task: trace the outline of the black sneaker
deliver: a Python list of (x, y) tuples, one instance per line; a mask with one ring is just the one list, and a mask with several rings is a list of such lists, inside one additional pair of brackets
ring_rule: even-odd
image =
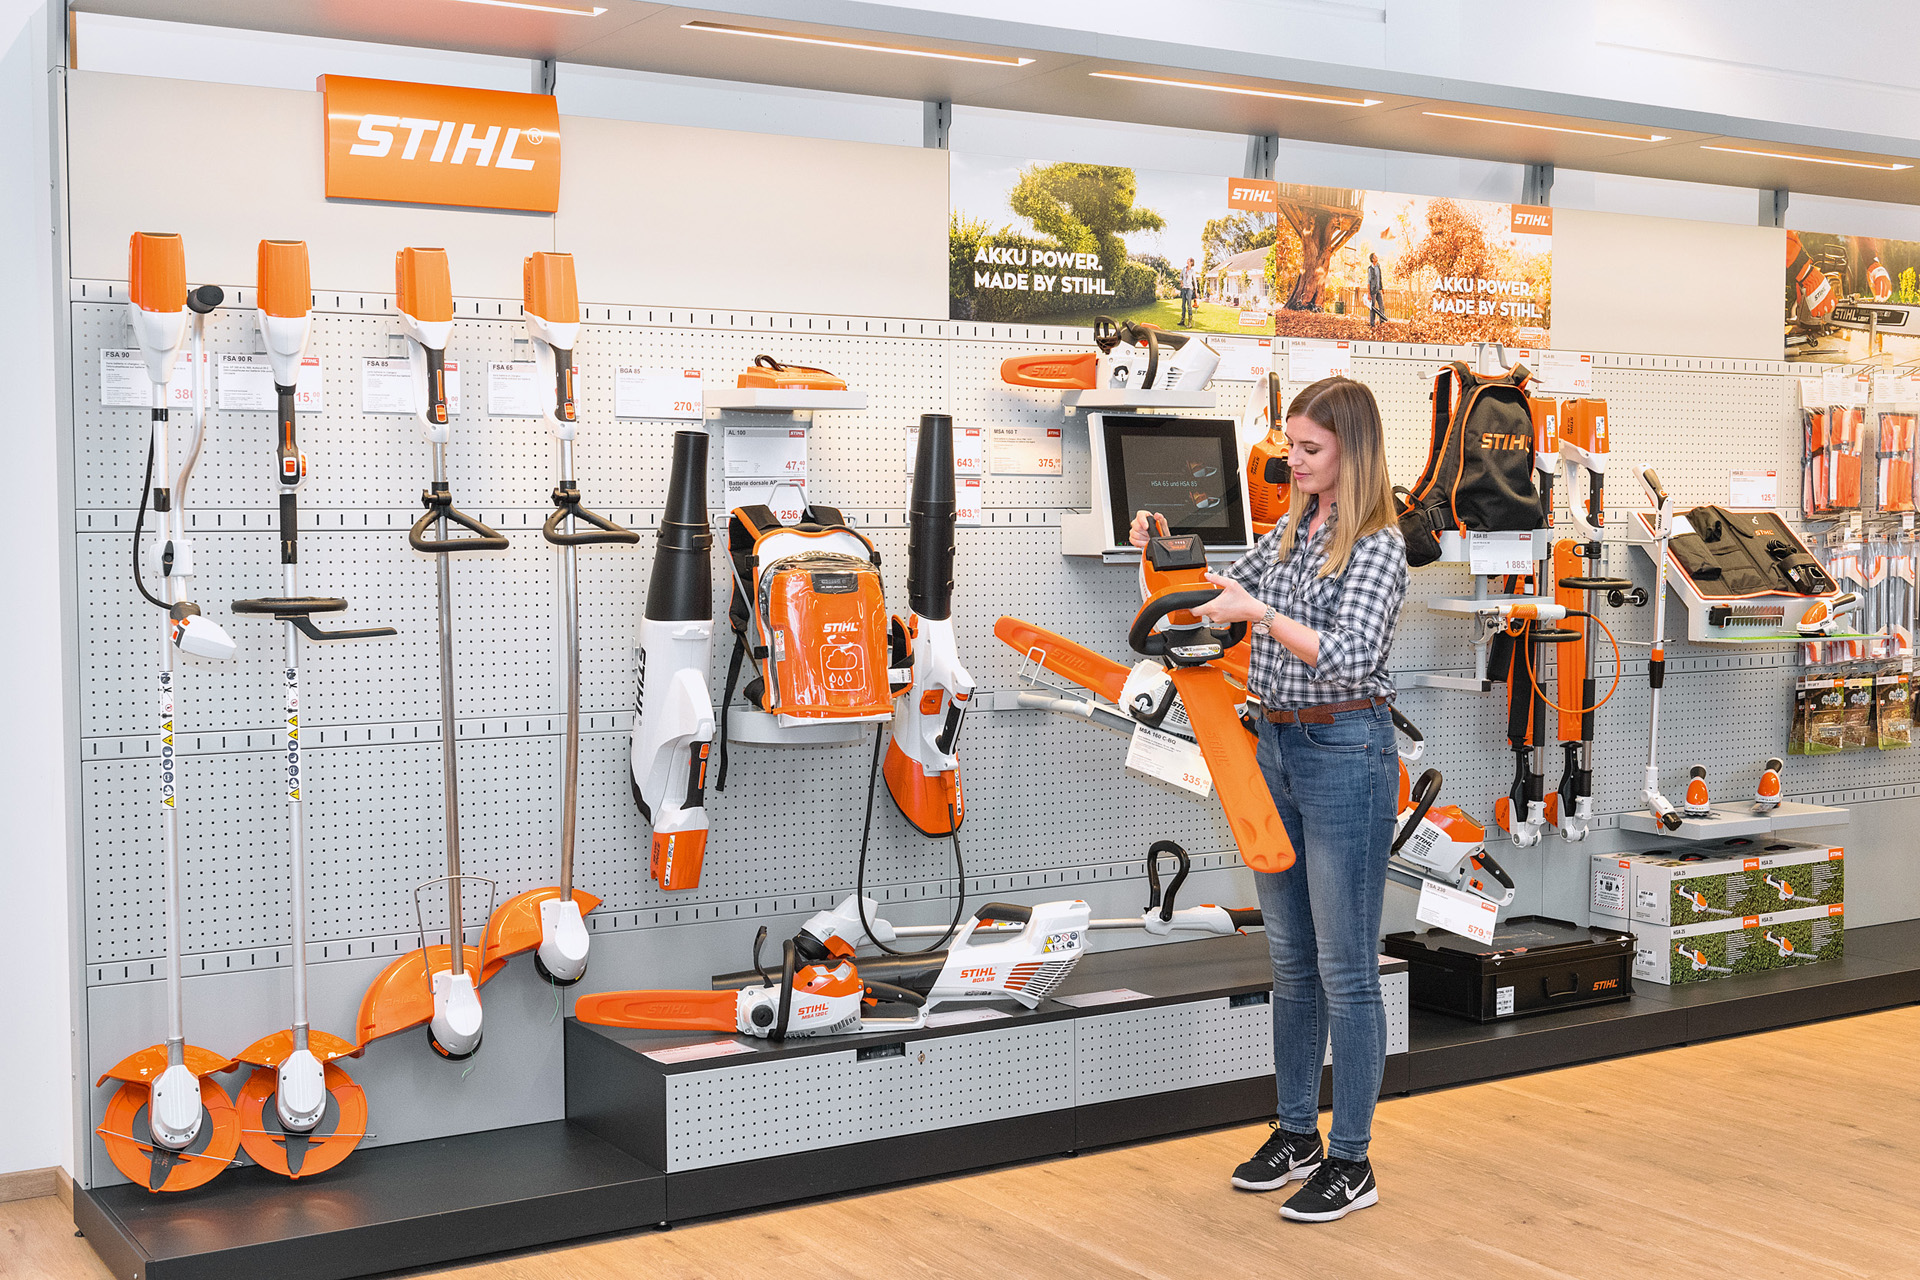
[(1324, 1222), (1336, 1220), (1355, 1210), (1371, 1206), (1379, 1201), (1370, 1161), (1351, 1161), (1329, 1157), (1301, 1189), (1282, 1206), (1279, 1212), (1283, 1218), (1305, 1222)]
[(1276, 1122), (1270, 1122), (1271, 1133), (1253, 1158), (1236, 1167), (1231, 1180), (1233, 1186), (1252, 1191), (1268, 1191), (1278, 1189), (1294, 1178), (1306, 1179), (1320, 1166), (1323, 1158), (1322, 1143), (1318, 1133), (1296, 1134), (1281, 1129)]

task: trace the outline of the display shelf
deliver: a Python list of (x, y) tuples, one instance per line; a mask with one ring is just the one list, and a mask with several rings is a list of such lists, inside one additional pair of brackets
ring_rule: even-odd
[[(1857, 631), (1810, 637), (1786, 628), (1817, 601), (1835, 599), (1840, 592), (1811, 596), (1774, 592), (1732, 599), (1703, 596), (1677, 559), (1668, 558), (1667, 584), (1685, 605), (1688, 622), (1687, 639), (1694, 643), (1762, 645), (1872, 639)], [(1647, 511), (1633, 513), (1630, 542), (1652, 564), (1655, 559), (1652, 516)], [(1709, 612), (1719, 607), (1745, 611), (1751, 621), (1732, 620), (1716, 624), (1709, 619)], [(1675, 535), (1691, 530), (1683, 516), (1674, 516)]]
[(777, 716), (739, 705), (729, 708), (727, 736), (729, 742), (744, 745), (776, 747), (853, 745), (865, 741), (871, 720), (837, 720), (783, 727), (779, 724)]
[(73, 1191), (74, 1222), (115, 1276), (133, 1280), (339, 1280), (404, 1268), (436, 1266), (471, 1257), (654, 1225), (665, 1219), (664, 1179), (657, 1168), (563, 1120), (362, 1150), (333, 1170), (292, 1182), (256, 1167), (233, 1170), (194, 1192), (160, 1195), (130, 1184)]
[(858, 411), (867, 408), (867, 395), (864, 391), (846, 390), (831, 391), (760, 388), (716, 388), (704, 391), (704, 405), (707, 417), (716, 417), (723, 412), (780, 413), (810, 414), (816, 411)]
[(1553, 596), (1491, 596), (1483, 598), (1430, 598), (1427, 602), (1427, 608), (1434, 612), (1465, 614), (1478, 614), (1496, 605), (1551, 605), (1557, 603)]
[(1784, 801), (1769, 813), (1760, 813), (1734, 808), (1714, 811), (1706, 818), (1682, 818), (1680, 827), (1669, 832), (1651, 812), (1639, 811), (1620, 814), (1619, 825), (1622, 830), (1661, 835), (1680, 840), (1702, 840), (1755, 835), (1812, 827), (1843, 825), (1850, 821), (1848, 808), (1806, 804)]
[(1097, 388), (1064, 391), (1062, 401), (1065, 416), (1072, 417), (1081, 409), (1115, 410), (1136, 409), (1209, 409), (1217, 407), (1217, 397), (1213, 391), (1152, 390)]

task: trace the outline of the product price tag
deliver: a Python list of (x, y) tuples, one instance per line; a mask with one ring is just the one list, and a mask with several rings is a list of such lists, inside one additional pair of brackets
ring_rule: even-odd
[[(100, 406), (106, 407), (150, 408), (152, 403), (152, 387), (142, 355), (137, 349), (103, 349), (100, 353)], [(190, 354), (184, 349), (176, 360), (169, 384), (167, 401), (169, 409), (190, 407), (192, 397), (192, 363)], [(210, 353), (202, 352), (202, 365), (207, 365)]]
[[(956, 476), (983, 475), (985, 459), (985, 431), (979, 427), (955, 427), (952, 432)], [(915, 423), (907, 426), (906, 474), (912, 474), (917, 456), (919, 425)]]
[(1204, 798), (1212, 793), (1211, 776), (1204, 757), (1196, 743), (1143, 724), (1135, 724), (1125, 764), (1130, 771), (1165, 782)]
[(1353, 347), (1350, 341), (1336, 340), (1294, 338), (1288, 340), (1288, 380), (1297, 383), (1312, 383), (1331, 376), (1351, 377), (1352, 372)]
[(1224, 335), (1206, 335), (1206, 341), (1220, 353), (1221, 361), (1214, 375), (1214, 381), (1259, 381), (1274, 368), (1274, 339)]
[[(361, 414), (414, 414), (418, 411), (415, 404), (410, 360), (403, 358), (381, 358), (367, 357), (362, 359), (360, 385)], [(445, 386), (450, 416), (461, 414), (461, 379), (459, 362), (449, 360), (444, 362)], [(304, 395), (307, 376), (303, 361), (300, 394)], [(307, 357), (317, 362), (318, 357)]]
[(926, 1027), (941, 1027), (1008, 1018), (1008, 1013), (1002, 1010), (986, 1008), (959, 1008), (930, 1014), (923, 1020)]
[(806, 427), (727, 427), (724, 433), (725, 475), (729, 477), (755, 477), (805, 482), (808, 474), (808, 440)]
[(1056, 1003), (1082, 1008), (1120, 1003), (1135, 1000), (1152, 998), (1148, 994), (1129, 988), (1119, 988), (1095, 992), (1053, 997)]
[(1824, 379), (1819, 376), (1800, 376), (1795, 380), (1798, 384), (1801, 408), (1822, 408), (1828, 403), (1824, 393)]
[(1734, 470), (1729, 473), (1729, 505), (1736, 508), (1771, 508), (1776, 505), (1778, 492), (1777, 471), (1772, 469), (1762, 470)]
[(1497, 910), (1493, 904), (1473, 894), (1423, 879), (1416, 914), (1418, 920), (1490, 946), (1497, 919)]
[(1876, 404), (1885, 405), (1911, 401), (1914, 397), (1914, 381), (1911, 376), (1897, 371), (1875, 370), (1871, 376), (1872, 398)]
[(732, 1039), (697, 1043), (645, 1052), (644, 1056), (661, 1063), (675, 1063), (752, 1053), (753, 1047)]
[(486, 366), (487, 388), (487, 412), (492, 416), (518, 416), (537, 417), (542, 415), (553, 394), (552, 387), (543, 387), (536, 362), (529, 361), (489, 361)]
[(740, 506), (765, 505), (771, 508), (780, 522), (788, 524), (796, 523), (802, 516), (806, 501), (805, 480), (779, 480), (763, 478), (729, 478), (724, 481), (727, 510)]
[(990, 430), (991, 470), (996, 475), (1060, 475), (1062, 470), (1062, 431), (1058, 427), (992, 426)]
[(1592, 396), (1593, 390), (1593, 357), (1591, 353), (1557, 350), (1543, 350), (1535, 353), (1529, 366), (1537, 375), (1537, 390), (1547, 394), (1578, 397)]
[(1535, 570), (1532, 535), (1527, 532), (1487, 532), (1469, 531), (1467, 535), (1470, 570), (1473, 574), (1503, 575), (1531, 573)]
[(1824, 369), (1822, 376), (1822, 395), (1826, 404), (1848, 406), (1863, 405), (1867, 402), (1870, 380), (1869, 375), (1863, 371), (1858, 373), (1843, 367)]
[[(276, 412), (278, 407), (277, 392), (270, 360), (263, 354), (221, 353), (218, 358), (218, 408), (224, 412)], [(324, 385), (320, 356), (310, 355), (303, 358), (297, 379), (295, 397), (296, 409), (302, 412), (324, 412)]]
[(982, 479), (978, 476), (957, 476), (956, 481), (956, 525), (960, 527), (979, 527), (982, 519)]
[(674, 419), (701, 419), (705, 410), (701, 370), (696, 369), (664, 370), (622, 366), (615, 370), (615, 418)]

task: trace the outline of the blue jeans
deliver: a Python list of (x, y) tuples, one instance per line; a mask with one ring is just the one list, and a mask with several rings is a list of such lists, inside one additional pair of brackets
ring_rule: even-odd
[(1257, 759), (1297, 856), (1287, 872), (1254, 873), (1274, 972), (1272, 1003), (1279, 1124), (1289, 1132), (1316, 1132), (1321, 1071), (1330, 1035), (1333, 1053), (1333, 1119), (1328, 1137), (1331, 1156), (1352, 1161), (1366, 1158), (1385, 1056), (1385, 1021), (1377, 957), (1387, 866), (1398, 800), (1397, 748), (1389, 710), (1383, 707), (1338, 713), (1332, 725), (1259, 723)]

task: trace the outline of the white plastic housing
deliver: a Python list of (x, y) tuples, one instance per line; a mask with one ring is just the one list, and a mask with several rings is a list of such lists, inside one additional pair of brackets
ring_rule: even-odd
[(577, 901), (554, 898), (540, 902), (542, 934), (536, 954), (548, 973), (561, 982), (572, 982), (584, 974), (588, 960), (589, 938)]
[(319, 1124), (325, 1112), (327, 1097), (323, 1065), (308, 1048), (294, 1050), (278, 1067), (276, 1089), (276, 1110), (283, 1129), (293, 1132), (310, 1132)]
[(170, 382), (177, 358), (187, 333), (189, 312), (185, 304), (176, 312), (149, 312), (129, 302), (131, 325), (152, 383), (163, 388)]
[(258, 321), (276, 386), (289, 387), (297, 385), (300, 364), (306, 353), (312, 329), (311, 312), (296, 317), (281, 317), (258, 311)]
[(633, 733), (630, 760), (633, 777), (648, 808), (654, 832), (666, 834), (709, 828), (705, 807), (685, 808), (694, 742), (712, 742), (716, 728), (710, 686), (713, 623), (709, 620), (661, 621), (642, 617), (638, 629), (641, 670), (639, 712)]
[(199, 1080), (184, 1064), (172, 1064), (165, 1070), (152, 1086), (149, 1101), (149, 1125), (153, 1139), (159, 1145), (171, 1150), (181, 1150), (190, 1144), (198, 1134), (202, 1115)]
[(217, 660), (231, 659), (237, 651), (237, 645), (219, 625), (203, 614), (195, 614), (175, 622), (169, 630), (174, 642), (183, 652), (199, 657)]
[(474, 983), (474, 976), (470, 970), (457, 975), (447, 969), (433, 973), (432, 980), (434, 1011), (430, 1026), (434, 1039), (448, 1055), (458, 1058), (471, 1053), (479, 1046), (482, 1030), (482, 1008)]
[[(944, 774), (959, 768), (957, 752), (940, 752), (936, 744), (948, 720), (948, 709), (956, 699), (970, 699), (975, 684), (959, 660), (952, 619), (935, 620), (919, 617), (914, 645), (914, 682), (895, 703), (891, 742), (918, 767), (918, 771), (927, 777)], [(944, 694), (938, 711), (928, 715), (919, 710), (924, 696), (936, 690)]]

